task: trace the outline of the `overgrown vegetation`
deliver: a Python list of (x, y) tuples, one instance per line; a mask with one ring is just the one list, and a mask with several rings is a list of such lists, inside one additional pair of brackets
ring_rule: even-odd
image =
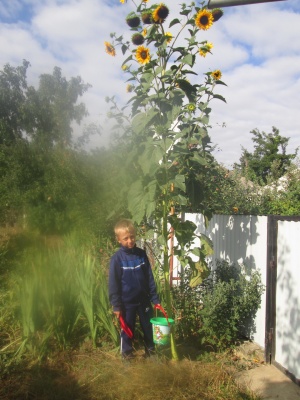
[[(1, 258), (3, 265), (7, 259), (11, 245), (16, 251), (15, 245), (19, 246), (20, 252), (16, 252), (11, 269), (7, 274), (2, 273), (4, 284), (1, 291), (0, 315), (1, 333), (0, 339), (2, 359), (8, 360), (12, 357), (30, 354), (35, 358), (42, 360), (59, 350), (80, 349), (88, 340), (94, 348), (112, 349), (118, 347), (118, 328), (110, 311), (107, 290), (107, 273), (108, 261), (113, 249), (110, 241), (99, 243), (86, 236), (70, 235), (64, 238), (56, 237), (45, 238), (38, 236), (29, 239), (25, 236), (14, 243), (13, 238), (6, 245)], [(178, 339), (190, 342), (197, 348), (201, 348), (201, 341), (213, 345), (218, 351), (236, 343), (242, 328), (244, 334), (246, 319), (253, 317), (258, 307), (262, 288), (258, 274), (254, 273), (249, 280), (238, 272), (236, 267), (220, 262), (217, 269), (203, 284), (191, 287), (188, 280), (182, 279), (181, 285), (173, 290), (173, 306), (176, 316), (176, 333)], [(24, 242), (27, 246), (22, 250)]]
[[(211, 99), (225, 100), (213, 91), (222, 83), (219, 69), (205, 74), (204, 82), (194, 84), (188, 79), (195, 74), (192, 70), (201, 55), (211, 52), (210, 44), (196, 38), (203, 23), (208, 29), (222, 14), (221, 9), (210, 14), (204, 7), (182, 4), (180, 19), (172, 19), (168, 27), (188, 28), (187, 46), (177, 45), (177, 37), (165, 31), (163, 23), (170, 13), (163, 4), (148, 7), (144, 1), (136, 10), (141, 20), (150, 13), (150, 21), (143, 40), (155, 50), (151, 59), (149, 49), (130, 49), (131, 43), (113, 34), (114, 43), (106, 46), (107, 51), (114, 52), (114, 44), (130, 54), (123, 66), (136, 86), (132, 88), (131, 115), (118, 108), (114, 97), (107, 99), (111, 106), (110, 116), (117, 121), (115, 140), (109, 147), (86, 152), (82, 146), (97, 129), (87, 127), (77, 142), (72, 137), (72, 124), (81, 122), (87, 110), (78, 100), (89, 87), (79, 77), (66, 79), (59, 68), (55, 67), (52, 74), (41, 74), (38, 89), (28, 85), (26, 74), (30, 62), (25, 61), (18, 67), (6, 65), (0, 73), (0, 225), (0, 376), (3, 380), (0, 390), (0, 397), (4, 399), (44, 398), (113, 399), (145, 399), (158, 397), (182, 399), (182, 389), (186, 399), (254, 399), (238, 389), (213, 352), (210, 363), (205, 360), (207, 345), (218, 352), (235, 344), (258, 308), (262, 289), (258, 273), (253, 273), (249, 280), (234, 267), (221, 263), (207, 280), (206, 256), (211, 250), (211, 242), (202, 236), (202, 247), (192, 250), (190, 244), (194, 238), (195, 225), (181, 219), (181, 211), (203, 212), (207, 220), (216, 212), (299, 213), (299, 173), (289, 165), (293, 157), (283, 157), (278, 171), (290, 173), (291, 179), (286, 193), (276, 197), (271, 189), (264, 196), (240, 182), (239, 170), (231, 174), (214, 160), (208, 131)], [(153, 363), (140, 362), (128, 367), (123, 375), (118, 353), (119, 327), (110, 310), (107, 294), (107, 268), (114, 246), (111, 226), (120, 216), (131, 217), (138, 223), (146, 241), (156, 236), (159, 247), (157, 261), (161, 268), (155, 270), (161, 297), (169, 312), (175, 315), (177, 329), (174, 334), (179, 343), (178, 350), (180, 358), (192, 357), (184, 348), (191, 344), (198, 357), (172, 365), (163, 352)], [(176, 236), (175, 254), (187, 269), (180, 286), (171, 293), (169, 285), (169, 256), (168, 239)], [(134, 41), (141, 40), (141, 25), (132, 28)], [(263, 178), (278, 165), (272, 162), (272, 168), (263, 169)], [(140, 64), (136, 70), (130, 66), (136, 61)], [(261, 180), (253, 184), (261, 189)]]
[[(122, 374), (124, 367), (117, 352), (119, 331), (110, 311), (107, 293), (107, 270), (108, 260), (114, 249), (110, 241), (96, 240), (84, 234), (59, 237), (34, 235), (29, 232), (14, 232), (9, 241), (2, 244), (1, 263), (3, 284), (0, 291), (0, 374), (2, 381), (0, 395), (1, 399), (21, 399), (30, 394), (40, 399), (55, 398), (102, 399), (150, 398), (154, 396), (158, 386), (161, 395), (167, 398), (181, 398), (183, 390), (187, 399), (201, 398), (206, 399), (222, 398), (231, 399), (255, 399), (255, 396), (238, 388), (226, 367), (231, 358), (230, 354), (221, 357), (214, 353), (205, 358), (207, 347), (201, 343), (199, 334), (202, 323), (200, 300), (203, 296), (203, 286), (193, 288), (186, 282), (181, 298), (186, 304), (179, 304), (179, 297), (174, 293), (174, 306), (176, 316), (182, 314), (182, 320), (177, 319), (178, 352), (182, 361), (178, 364), (169, 364), (168, 348), (158, 352), (158, 357), (149, 361), (143, 360), (138, 336), (135, 344), (137, 355), (136, 361), (126, 368), (126, 373)], [(139, 384), (150, 372), (153, 379), (145, 381), (145, 386)], [(8, 261), (10, 266), (8, 273), (4, 273)]]
[(205, 345), (209, 345), (217, 351), (226, 349), (236, 345), (242, 337), (246, 337), (251, 338), (255, 329), (253, 325), (254, 318), (261, 302), (261, 296), (264, 290), (259, 272), (255, 271), (250, 272), (234, 264), (228, 264), (227, 262), (219, 260), (208, 278), (201, 284), (194, 287), (190, 286), (186, 277), (189, 272), (185, 272), (182, 277), (180, 285), (173, 288), (174, 307), (177, 317), (177, 333), (181, 339), (186, 340), (190, 339), (200, 342)]

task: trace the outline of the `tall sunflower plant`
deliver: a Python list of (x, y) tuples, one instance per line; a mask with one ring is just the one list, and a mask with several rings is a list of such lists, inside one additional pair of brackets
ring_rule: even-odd
[[(208, 274), (206, 256), (213, 251), (208, 237), (201, 235), (201, 248), (191, 248), (195, 238), (195, 224), (184, 220), (182, 212), (187, 210), (200, 209), (208, 222), (210, 216), (206, 209), (202, 209), (196, 192), (199, 191), (199, 172), (207, 170), (213, 161), (212, 148), (208, 132), (211, 109), (210, 102), (215, 99), (225, 100), (222, 96), (214, 92), (216, 85), (226, 85), (221, 80), (222, 75), (219, 69), (205, 73), (202, 84), (199, 81), (196, 64), (204, 57), (212, 53), (213, 44), (201, 38), (202, 33), (213, 27), (223, 14), (222, 9), (208, 10), (204, 1), (197, 6), (193, 1), (190, 5), (182, 4), (178, 17), (171, 19), (169, 7), (163, 3), (151, 5), (149, 0), (143, 0), (138, 3), (133, 2), (135, 11), (131, 11), (126, 18), (130, 39), (111, 33), (110, 41), (105, 42), (105, 51), (112, 56), (116, 56), (119, 48), (123, 56), (127, 56), (122, 64), (122, 70), (128, 75), (127, 90), (132, 95), (126, 106), (120, 109), (117, 105), (114, 97), (105, 99), (111, 104), (109, 115), (117, 122), (115, 128), (124, 130), (126, 139), (130, 143), (127, 162), (131, 167), (133, 180), (127, 194), (128, 208), (134, 221), (141, 226), (146, 237), (156, 237), (162, 253), (159, 265), (164, 285), (163, 295), (168, 314), (172, 317), (172, 307), (170, 281), (170, 256), (176, 255), (183, 268), (188, 267), (191, 272), (191, 285), (198, 285)], [(171, 345), (173, 359), (178, 358), (173, 335)], [(169, 247), (170, 237), (175, 244), (171, 253)], [(120, 0), (124, 5), (126, 0)]]

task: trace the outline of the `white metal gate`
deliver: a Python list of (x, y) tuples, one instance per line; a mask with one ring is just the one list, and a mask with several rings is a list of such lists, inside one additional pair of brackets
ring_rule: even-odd
[[(272, 362), (283, 369), (296, 383), (300, 384), (300, 255), (300, 217), (233, 215), (214, 215), (206, 229), (203, 216), (199, 214), (185, 214), (185, 218), (195, 223), (197, 227), (196, 234), (204, 233), (213, 240), (214, 250), (212, 261), (218, 259), (225, 260), (231, 263), (246, 264), (249, 268), (261, 271), (262, 283), (266, 286), (266, 290), (262, 297), (261, 307), (258, 311), (254, 322), (256, 329), (251, 339), (264, 348), (266, 361)], [(180, 266), (174, 260), (174, 264), (179, 271)]]

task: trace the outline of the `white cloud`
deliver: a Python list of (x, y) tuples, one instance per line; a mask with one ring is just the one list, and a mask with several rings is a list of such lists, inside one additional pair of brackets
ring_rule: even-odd
[[(217, 159), (229, 165), (238, 160), (241, 154), (241, 146), (252, 149), (252, 144), (250, 131), (255, 128), (270, 132), (273, 125), (277, 127), (284, 136), (290, 137), (290, 152), (300, 143), (300, 124), (298, 119), (299, 97), (299, 67), (300, 49), (298, 43), (300, 28), (300, 7), (297, 0), (289, 0), (273, 3), (225, 8), (223, 17), (208, 32), (199, 32), (203, 39), (213, 42), (213, 55), (209, 55), (204, 59), (199, 56), (197, 65), (198, 79), (202, 80), (202, 74), (208, 70), (221, 69), (227, 87), (219, 86), (217, 91), (226, 98), (228, 104), (215, 100), (212, 104), (211, 127), (211, 139), (221, 150), (216, 153)], [(92, 88), (82, 97), (90, 112), (90, 120), (99, 122), (108, 111), (108, 107), (104, 100), (105, 96), (116, 96), (123, 105), (131, 97), (126, 92), (126, 80), (128, 76), (122, 72), (120, 66), (124, 59), (119, 48), (117, 58), (109, 57), (104, 50), (104, 41), (110, 40), (110, 32), (131, 36), (124, 19), (132, 7), (130, 0), (124, 5), (104, 0), (13, 0), (3, 0), (0, 4), (0, 68), (6, 63), (19, 66), (24, 58), (31, 62), (31, 66), (28, 75), (34, 84), (39, 74), (52, 72), (55, 65), (62, 68), (62, 73), (68, 77), (80, 75), (85, 82), (92, 84)], [(164, 2), (170, 6), (171, 13), (167, 22), (178, 16), (181, 3), (167, 0)], [(94, 144), (103, 143), (103, 137)], [(226, 128), (221, 128), (224, 121)], [(109, 135), (106, 131), (105, 141)]]

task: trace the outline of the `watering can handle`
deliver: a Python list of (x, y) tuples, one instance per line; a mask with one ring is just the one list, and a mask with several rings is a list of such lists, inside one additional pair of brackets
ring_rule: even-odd
[(163, 307), (159, 304), (155, 304), (154, 307), (154, 309), (159, 309), (162, 313), (166, 319), (168, 323), (169, 326), (171, 324), (169, 323), (167, 314)]
[(131, 340), (133, 338), (133, 334), (131, 330), (124, 320), (121, 314), (119, 317), (120, 324), (122, 329), (127, 335)]

